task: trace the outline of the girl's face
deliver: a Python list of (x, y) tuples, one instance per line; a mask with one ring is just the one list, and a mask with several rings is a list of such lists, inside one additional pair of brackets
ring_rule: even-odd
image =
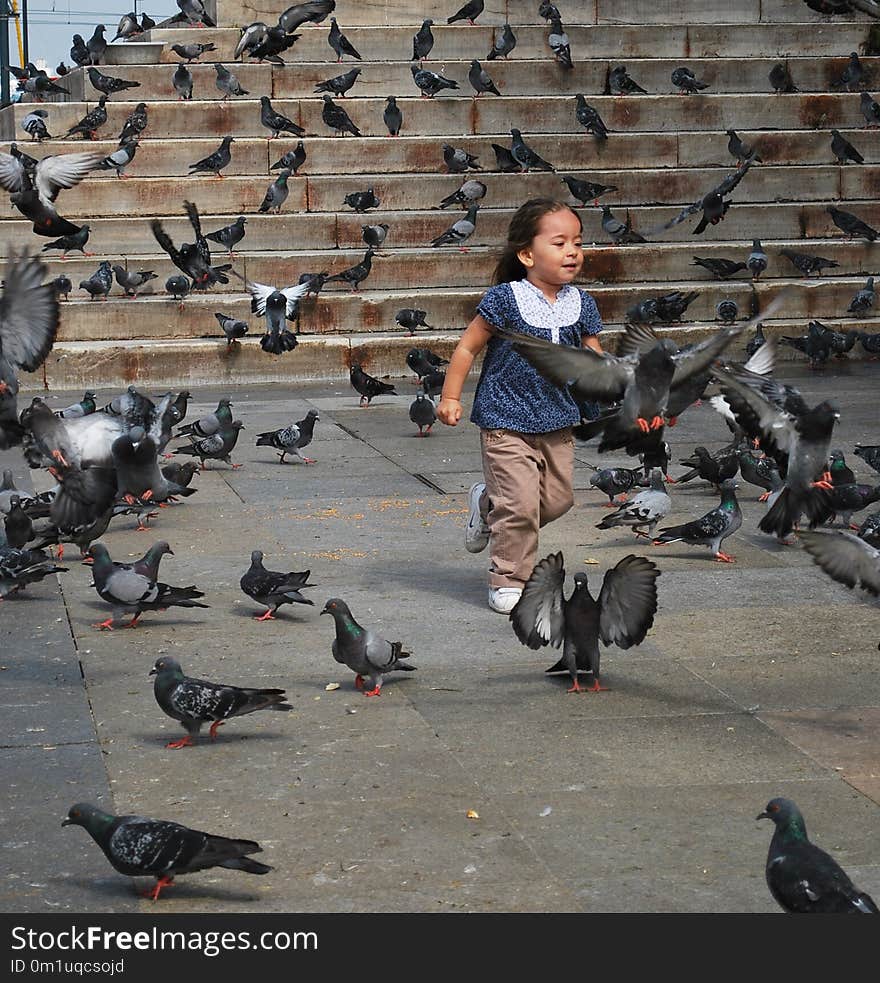
[(569, 208), (546, 214), (540, 220), (537, 232), (528, 248), (519, 252), (518, 257), (528, 271), (528, 278), (559, 286), (572, 282), (581, 270), (584, 260), (581, 225), (577, 217)]

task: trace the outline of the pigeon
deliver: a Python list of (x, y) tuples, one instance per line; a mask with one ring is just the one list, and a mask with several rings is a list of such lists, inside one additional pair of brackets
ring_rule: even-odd
[(586, 102), (585, 97), (581, 94), (577, 94), (575, 115), (577, 120), (587, 131), (601, 141), (606, 140), (609, 132), (598, 111)]
[(285, 573), (266, 570), (263, 564), (264, 553), (255, 549), (251, 554), (251, 565), (239, 582), (243, 592), (268, 609), (263, 615), (254, 617), (258, 621), (275, 620), (275, 615), (282, 604), (297, 603), (312, 605), (312, 601), (304, 597), (300, 592), (302, 588), (316, 586), (307, 582), (311, 571)]
[(48, 117), (48, 111), (40, 109), (35, 109), (27, 114), (22, 120), (21, 125), (23, 130), (30, 135), (32, 141), (41, 142), (46, 139), (53, 139), (49, 132), (45, 121)]
[(350, 368), (350, 381), (352, 386), (360, 395), (359, 407), (369, 407), (373, 398), (383, 394), (398, 395), (393, 385), (384, 383), (363, 371), (361, 365), (355, 361)]
[(626, 221), (622, 222), (613, 215), (609, 206), (601, 204), (602, 214), (601, 224), (603, 229), (612, 239), (616, 245), (639, 243), (646, 242), (645, 238), (632, 230), (629, 209), (626, 213)]
[(375, 250), (379, 249), (386, 239), (389, 228), (388, 224), (383, 223), (376, 225), (362, 225), (362, 239), (367, 246)]
[(403, 308), (398, 311), (395, 316), (395, 322), (399, 325), (407, 330), (411, 335), (414, 334), (417, 328), (422, 327), (426, 329), (433, 329), (434, 328), (425, 321), (427, 311), (410, 308)]
[(270, 170), (286, 169), (290, 170), (292, 175), (295, 175), (300, 167), (302, 167), (306, 159), (306, 153), (303, 142), (301, 139), (294, 149), (286, 152), (270, 168)]
[(307, 289), (304, 297), (314, 296), (317, 297), (324, 286), (330, 271), (323, 271), (318, 273), (311, 273), (307, 272), (300, 275), (298, 283), (306, 285)]
[(94, 300), (99, 297), (106, 302), (107, 298), (113, 283), (113, 272), (109, 261), (102, 261), (99, 265), (98, 269), (89, 278), (79, 282), (80, 288), (86, 290), (90, 296), (90, 300)]
[(21, 549), (34, 538), (34, 527), (31, 519), (22, 507), (19, 495), (10, 496), (9, 506), (4, 519), (6, 545), (13, 549)]
[[(869, 895), (858, 890), (845, 872), (830, 855), (809, 840), (803, 816), (793, 801), (783, 798), (773, 798), (756, 818), (771, 820), (775, 826), (768, 853), (765, 870), (766, 881), (774, 899), (787, 913), (813, 913), (880, 914), (880, 909)], [(808, 536), (813, 541), (829, 538), (822, 534), (813, 533)]]
[(556, 61), (564, 68), (569, 69), (573, 68), (569, 38), (559, 17), (551, 19), (550, 30), (547, 41)]
[(199, 465), (194, 462), (187, 462), (182, 464), (178, 462), (170, 462), (160, 468), (163, 475), (168, 481), (185, 488), (189, 487), (195, 474), (199, 472)]
[(364, 281), (371, 272), (372, 260), (374, 252), (371, 248), (368, 248), (361, 262), (347, 269), (326, 278), (326, 282), (340, 280), (350, 284), (353, 292), (358, 291), (360, 283)]
[(487, 187), (483, 182), (476, 180), (468, 180), (463, 183), (458, 190), (447, 196), (439, 202), (439, 208), (444, 209), (451, 205), (458, 204), (468, 207), (473, 203), (481, 200), (486, 195)]
[(71, 235), (63, 236), (51, 242), (47, 243), (42, 247), (41, 251), (46, 252), (53, 249), (61, 249), (61, 260), (65, 259), (68, 251), (78, 250), (85, 256), (93, 256), (94, 254), (86, 251), (85, 247), (90, 237), (90, 226), (86, 224), (79, 228), (77, 232)]
[(279, 214), (282, 206), (289, 196), (289, 187), (287, 182), (292, 173), (289, 169), (285, 168), (278, 173), (277, 179), (269, 185), (259, 208), (260, 213), (274, 212), (274, 214)]
[(140, 26), (142, 32), (146, 32), (150, 31), (156, 26), (156, 22), (146, 13), (142, 13)]
[[(651, 468), (649, 480), (649, 488), (639, 492), (618, 506), (617, 511), (607, 514), (595, 528), (609, 529), (621, 526), (630, 526), (635, 534), (649, 539), (653, 538), (657, 524), (671, 511), (671, 499), (665, 490), (662, 470), (658, 468)], [(643, 530), (647, 527), (647, 533)]]
[(139, 145), (138, 137), (134, 137), (122, 144), (119, 148), (100, 160), (94, 169), (99, 170), (115, 170), (118, 178), (125, 178), (125, 168), (133, 161)]
[(139, 135), (146, 127), (148, 123), (148, 111), (145, 103), (138, 103), (134, 111), (129, 115), (120, 132), (119, 141), (120, 146), (128, 142)]
[(208, 16), (202, 0), (176, 0), (177, 5), (189, 23), (198, 26), (216, 27), (215, 22)]
[(100, 24), (95, 27), (92, 37), (84, 44), (89, 53), (91, 65), (99, 65), (107, 47), (107, 42), (104, 36), (105, 25)]
[(107, 99), (107, 95), (102, 95), (99, 99), (97, 106), (86, 114), (82, 119), (68, 130), (65, 136), (69, 137), (78, 133), (83, 135), (83, 139), (97, 140), (97, 129), (107, 122), (107, 113), (105, 106)]
[(131, 298), (137, 298), (137, 291), (148, 281), (158, 276), (152, 271), (141, 270), (135, 271), (128, 271), (121, 266), (116, 265), (112, 267), (117, 283), (122, 287), (126, 295)]
[(787, 248), (781, 248), (780, 254), (788, 259), (803, 276), (810, 276), (813, 272), (817, 273), (821, 276), (822, 269), (827, 268), (834, 268), (839, 266), (838, 262), (818, 256), (801, 253), (795, 251)]
[(72, 280), (65, 275), (61, 275), (52, 280), (52, 285), (55, 291), (56, 297), (60, 299), (63, 295), (65, 301), (69, 299), (69, 294), (73, 288)]
[(761, 531), (783, 537), (789, 534), (802, 513), (806, 513), (811, 527), (827, 520), (831, 514), (827, 494), (831, 489), (831, 476), (827, 469), (828, 450), (834, 425), (840, 415), (836, 403), (827, 399), (811, 409), (797, 390), (789, 386), (783, 386), (770, 376), (760, 376), (729, 364), (716, 367), (713, 372), (738, 422), (749, 436), (760, 436), (762, 447), (776, 462), (781, 473), (786, 472), (785, 485), (773, 506), (759, 522)]
[(37, 102), (42, 102), (44, 96), (54, 94), (71, 95), (70, 91), (50, 79), (43, 71), (42, 73), (28, 74), (18, 80), (16, 91), (28, 94), (32, 94)]
[(178, 101), (188, 101), (192, 99), (193, 91), (193, 77), (191, 73), (184, 62), (180, 62), (177, 67), (172, 77), (172, 84), (173, 88), (178, 95)]
[(232, 73), (222, 64), (218, 63), (214, 63), (216, 74), (215, 84), (219, 91), (224, 93), (222, 102), (232, 96), (239, 96), (248, 95), (249, 91), (244, 89), (241, 85), (237, 77)]
[(547, 0), (541, 0), (538, 10), (538, 15), (548, 22), (553, 19), (558, 19), (560, 16), (558, 8)]
[(336, 0), (307, 0), (307, 2), (296, 4), (286, 9), (279, 17), (279, 24), (287, 33), (291, 33), (304, 24), (311, 22), (318, 25), (335, 9)]
[(724, 299), (716, 304), (716, 316), (725, 324), (732, 324), (736, 321), (739, 312), (737, 303), (730, 299)]
[(214, 435), (195, 441), (189, 446), (178, 448), (174, 453), (186, 456), (198, 457), (202, 468), (207, 460), (219, 460), (229, 464), (235, 470), (240, 469), (244, 465), (232, 463), (230, 455), (237, 441), (239, 433), (243, 426), (242, 421), (234, 421), (230, 424), (222, 426)]
[(223, 137), (221, 144), (216, 150), (206, 157), (194, 163), (188, 165), (190, 175), (202, 172), (213, 173), (219, 178), (223, 177), (221, 171), (230, 165), (231, 159), (231, 144), (234, 140), (233, 136), (228, 135)]
[(96, 399), (96, 392), (87, 389), (80, 401), (55, 412), (57, 416), (63, 419), (77, 419), (91, 414), (95, 412), (97, 408)]
[(203, 592), (192, 586), (184, 588), (173, 587), (152, 579), (146, 574), (137, 572), (133, 565), (113, 562), (104, 544), (97, 542), (91, 545), (88, 552), (93, 559), (92, 570), (95, 588), (100, 597), (113, 608), (112, 616), (94, 627), (113, 631), (113, 624), (124, 614), (132, 614), (132, 619), (122, 627), (135, 627), (142, 614), (147, 611), (160, 611), (173, 606), (189, 608), (205, 608), (209, 607), (196, 599), (204, 596)]
[(213, 43), (197, 43), (175, 44), (171, 45), (171, 50), (179, 57), (186, 60), (186, 62), (191, 62), (198, 59), (202, 54), (215, 51), (217, 46)]
[(761, 158), (750, 145), (745, 144), (733, 129), (728, 129), (726, 132), (729, 138), (727, 146), (729, 152), (736, 160), (738, 167), (747, 160), (762, 162)]
[(601, 184), (580, 180), (572, 176), (562, 175), (562, 182), (566, 184), (572, 196), (585, 206), (591, 203), (598, 205), (598, 198), (602, 195), (619, 190), (616, 186), (605, 186)]
[(516, 37), (509, 23), (503, 23), (500, 38), (497, 35), (492, 48), (486, 57), (486, 60), (494, 60), (502, 56), (506, 60), (515, 47), (517, 42)]
[(85, 829), (102, 850), (114, 869), (128, 876), (156, 876), (156, 885), (147, 895), (154, 901), (158, 900), (161, 891), (172, 883), (175, 876), (216, 867), (223, 867), (259, 875), (270, 873), (271, 867), (253, 860), (248, 856), (263, 850), (256, 841), (233, 839), (192, 829), (177, 823), (134, 815), (114, 816), (91, 804), (81, 802), (72, 806), (61, 826), (78, 825)]
[(78, 34), (74, 34), (72, 40), (72, 45), (70, 51), (70, 56), (73, 62), (79, 67), (83, 67), (88, 66), (91, 62), (91, 55), (82, 36)]
[(607, 495), (609, 499), (606, 507), (616, 507), (621, 503), (615, 500), (615, 496), (623, 495), (637, 485), (644, 484), (639, 471), (620, 467), (618, 468), (594, 468), (594, 472), (590, 478), (590, 485), (599, 489)]
[(261, 349), (269, 353), (279, 355), (292, 350), (298, 345), (296, 335), (287, 329), (287, 320), (299, 321), (299, 302), (308, 290), (308, 284), (300, 284), (281, 289), (268, 285), (247, 281), (247, 288), (251, 295), (251, 312), (265, 318), (266, 323), (264, 333), (260, 340)]
[(94, 67), (88, 67), (87, 72), (91, 85), (100, 92), (109, 97), (114, 93), (140, 86), (140, 82), (128, 80), (121, 78), (104, 75)]
[(135, 35), (141, 33), (141, 28), (137, 20), (137, 16), (133, 11), (124, 15), (119, 21), (116, 34), (111, 40), (111, 43), (121, 38), (126, 39)]
[(786, 94), (795, 93), (799, 91), (795, 85), (788, 66), (788, 62), (775, 64), (768, 75), (769, 81), (776, 94), (784, 93)]
[(863, 350), (871, 356), (871, 360), (875, 360), (880, 354), (880, 333), (872, 334), (865, 332), (859, 332), (859, 339)]
[(434, 22), (430, 19), (424, 19), (418, 31), (413, 37), (413, 52), (411, 60), (421, 62), (427, 58), (434, 45), (435, 40), (431, 28)]
[(469, 82), (474, 90), (474, 99), (485, 92), (490, 92), (497, 95), (501, 94), (488, 74), (481, 66), (477, 59), (472, 59), (470, 69), (468, 75)]
[(241, 320), (221, 312), (215, 312), (215, 317), (224, 333), (227, 344), (227, 349), (231, 349), (237, 339), (245, 336), (248, 331), (248, 326), (247, 322)]
[(746, 264), (751, 274), (753, 280), (759, 279), (761, 273), (766, 270), (768, 263), (768, 258), (766, 253), (763, 248), (759, 239), (754, 239), (752, 251), (749, 255)]
[(305, 130), (301, 127), (283, 115), (273, 110), (269, 97), (264, 95), (260, 97), (261, 109), (260, 119), (262, 125), (271, 131), (271, 139), (279, 137), (282, 132), (288, 132), (296, 136), (305, 136)]
[(370, 208), (377, 208), (381, 203), (379, 198), (375, 195), (373, 187), (370, 187), (364, 191), (352, 192), (344, 197), (343, 203), (354, 209), (355, 212), (362, 213), (366, 211)]
[(496, 160), (496, 169), (504, 173), (517, 173), (522, 171), (522, 167), (514, 157), (509, 149), (498, 144), (492, 143), (491, 147), (495, 154)]
[(724, 200), (737, 186), (753, 165), (753, 158), (750, 158), (719, 184), (680, 212), (677, 216), (657, 228), (656, 232), (664, 231), (684, 221), (697, 212), (703, 213), (698, 225), (693, 229), (693, 234), (702, 234), (709, 224), (716, 225), (723, 219), (732, 202)]
[(231, 409), (232, 403), (228, 397), (221, 398), (215, 411), (189, 424), (186, 424), (178, 429), (176, 436), (189, 436), (193, 439), (213, 436), (222, 428), (231, 424), (233, 418)]
[(479, 208), (478, 204), (474, 202), (469, 207), (465, 217), (455, 222), (441, 234), (431, 241), (431, 247), (437, 247), (447, 245), (458, 245), (461, 251), (468, 251), (463, 245), (473, 234), (475, 230), (476, 219)]
[(681, 94), (694, 94), (709, 87), (709, 83), (699, 80), (690, 69), (683, 67), (679, 67), (672, 71), (671, 80), (673, 85), (678, 88)]
[(161, 503), (175, 496), (188, 497), (196, 492), (196, 488), (185, 488), (167, 480), (158, 466), (158, 446), (151, 436), (145, 435), (141, 427), (136, 427), (114, 439), (111, 448), (112, 460), (116, 473), (117, 495), (133, 506), (136, 499), (153, 503)]
[(266, 39), (269, 29), (267, 24), (261, 21), (257, 21), (252, 23), (241, 29), (241, 34), (234, 50), (232, 59), (237, 60), (246, 53), (249, 53)]
[(726, 479), (721, 486), (721, 501), (719, 505), (700, 518), (675, 527), (661, 529), (658, 536), (652, 541), (655, 546), (678, 542), (683, 542), (689, 545), (709, 546), (717, 562), (734, 563), (736, 558), (720, 550), (723, 540), (739, 529), (742, 523), (742, 516), (735, 492), (737, 485), (733, 479)]
[(765, 493), (759, 496), (759, 501), (768, 501), (771, 492), (777, 487), (777, 482), (781, 483), (781, 477), (773, 459), (765, 455), (756, 456), (750, 449), (746, 448), (739, 451), (737, 455), (742, 478), (749, 483), (765, 489)]
[(433, 425), (436, 420), (436, 415), (434, 403), (425, 392), (419, 392), (409, 407), (409, 419), (419, 427), (418, 437), (429, 437)]
[(837, 129), (831, 129), (832, 134), (831, 149), (839, 164), (844, 165), (851, 161), (858, 164), (864, 164), (864, 158), (860, 152), (848, 141), (843, 137)]
[(234, 256), (233, 250), (236, 245), (242, 241), (245, 235), (245, 225), (247, 221), (246, 217), (240, 216), (233, 223), (213, 232), (205, 233), (205, 238), (209, 239), (223, 246), (227, 249), (230, 259)]
[(857, 52), (853, 51), (850, 54), (848, 63), (839, 80), (831, 84), (837, 87), (845, 88), (847, 92), (853, 92), (863, 87), (866, 83), (864, 69), (860, 60)]
[(403, 116), (401, 111), (397, 104), (396, 97), (391, 96), (386, 98), (386, 107), (383, 113), (383, 120), (390, 136), (395, 137), (399, 136), (403, 121)]
[(693, 256), (693, 262), (691, 265), (703, 267), (715, 276), (718, 280), (726, 280), (733, 276), (738, 272), (747, 269), (746, 263), (729, 260), (724, 258), (716, 257), (704, 258)]
[(856, 238), (864, 238), (872, 242), (876, 240), (880, 234), (870, 226), (853, 214), (829, 205), (826, 210), (831, 217), (834, 224), (844, 232), (849, 239)]
[(230, 718), (262, 710), (289, 711), (293, 710), (283, 689), (254, 689), (220, 684), (185, 676), (179, 662), (171, 656), (163, 656), (156, 660), (150, 675), (155, 675), (154, 694), (158, 705), (167, 716), (180, 722), (187, 732), (186, 737), (166, 744), (166, 748), (178, 749), (193, 744), (203, 724), (211, 723), (209, 734), (211, 741), (215, 741), (217, 729)]
[(344, 98), (346, 92), (353, 87), (362, 71), (361, 67), (355, 67), (348, 72), (318, 83), (313, 91), (316, 93), (330, 93)]
[(606, 571), (598, 597), (594, 598), (589, 591), (587, 574), (578, 571), (574, 578), (574, 590), (568, 599), (564, 598), (565, 569), (562, 551), (545, 557), (537, 563), (509, 617), (514, 631), (520, 642), (535, 650), (548, 644), (563, 650), (561, 659), (545, 671), (549, 673), (568, 672), (572, 683), (568, 693), (584, 692), (578, 681), (578, 672), (591, 673), (592, 681), (585, 691), (598, 692), (608, 689), (600, 684), (600, 643), (626, 649), (641, 643), (652, 625), (657, 608), (656, 580), (661, 572), (651, 560), (631, 554), (626, 556), (613, 568)]
[(459, 89), (458, 83), (441, 75), (416, 66), (412, 65), (411, 70), (414, 83), (421, 91), (422, 97), (433, 98), (436, 94), (444, 89)]
[(410, 657), (411, 653), (403, 650), (403, 643), (399, 641), (389, 642), (372, 630), (364, 628), (355, 621), (346, 602), (338, 598), (331, 598), (326, 602), (320, 614), (330, 614), (335, 624), (335, 637), (332, 647), (332, 653), (336, 662), (347, 666), (356, 673), (355, 686), (368, 697), (379, 696), (385, 676), (394, 671), (415, 671), (417, 667), (402, 661)]
[(524, 142), (520, 129), (512, 128), (511, 133), (512, 139), (511, 154), (526, 172), (532, 169), (548, 171), (554, 170), (554, 166), (542, 158)]
[(227, 265), (215, 267), (211, 265), (210, 249), (207, 240), (202, 233), (199, 213), (196, 205), (185, 200), (184, 207), (196, 239), (195, 243), (185, 243), (177, 250), (158, 219), (153, 219), (150, 223), (151, 230), (159, 245), (169, 256), (175, 266), (192, 279), (192, 289), (206, 290), (217, 283), (229, 283), (229, 278), (225, 272), (231, 268)]
[(447, 24), (451, 24), (461, 20), (467, 20), (470, 25), (474, 25), (477, 17), (484, 11), (484, 0), (468, 0), (456, 13), (447, 18)]
[(620, 65), (610, 70), (608, 77), (608, 85), (610, 94), (615, 95), (630, 95), (637, 92), (646, 94), (646, 90), (637, 84), (627, 73), (624, 65)]
[(48, 576), (58, 573), (67, 572), (68, 568), (57, 566), (51, 556), (41, 549), (15, 549), (10, 546), (0, 545), (0, 600), (25, 590), (30, 584), (39, 582)]
[(260, 41), (248, 48), (248, 57), (257, 59), (260, 63), (266, 61), (282, 67), (286, 64), (281, 54), (291, 48), (302, 35), (298, 34), (286, 34), (281, 27), (270, 27)]
[(166, 292), (171, 294), (173, 298), (179, 302), (179, 306), (182, 311), (183, 308), (182, 301), (190, 291), (191, 287), (190, 281), (187, 277), (180, 275), (175, 275), (168, 278), (165, 285)]
[(833, 487), (830, 493), (829, 504), (833, 514), (832, 521), (839, 518), (842, 525), (858, 531), (858, 527), (852, 524), (852, 517), (854, 513), (876, 503), (880, 498), (880, 486), (874, 486), (853, 482), (846, 484), (837, 484), (832, 463), (832, 475)]
[(853, 297), (846, 311), (858, 317), (865, 317), (874, 305), (875, 300), (874, 281), (874, 277), (868, 277), (865, 286), (858, 291)]
[(356, 136), (361, 136), (361, 132), (351, 119), (346, 111), (334, 103), (332, 97), (328, 94), (324, 94), (323, 98), (322, 121), (338, 135), (344, 136), (348, 132)]
[(856, 444), (854, 450), (855, 455), (860, 457), (876, 472), (880, 473), (880, 445), (868, 445)]
[(278, 455), (280, 463), (285, 463), (285, 457), (287, 453), (292, 452), (300, 436), (299, 428), (294, 423), (283, 428), (258, 434), (256, 441), (256, 446), (271, 446), (282, 452)]
[(461, 149), (453, 147), (452, 145), (444, 143), (441, 147), (443, 157), (448, 173), (464, 173), (469, 169), (480, 170), (477, 156), (471, 154)]
[(676, 479), (677, 483), (684, 484), (698, 477), (712, 484), (718, 488), (723, 481), (736, 476), (739, 466), (739, 459), (735, 448), (710, 454), (704, 446), (697, 446), (691, 458), (683, 459), (679, 462), (691, 466), (691, 470), (680, 476)]
[(362, 60), (360, 55), (351, 43), (339, 28), (335, 17), (331, 17), (330, 21), (331, 25), (328, 36), (328, 43), (337, 55), (337, 63), (341, 63), (343, 55), (348, 55), (358, 60)]

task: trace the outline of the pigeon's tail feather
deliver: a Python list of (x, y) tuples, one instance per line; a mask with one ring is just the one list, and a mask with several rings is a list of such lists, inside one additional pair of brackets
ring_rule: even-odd
[(296, 336), (290, 331), (284, 329), (280, 332), (276, 333), (266, 333), (260, 340), (260, 345), (263, 350), (272, 354), (280, 355), (287, 351), (291, 351), (297, 347), (298, 342)]
[(789, 534), (800, 517), (802, 510), (801, 503), (792, 493), (790, 488), (785, 486), (772, 506), (759, 522), (758, 526), (761, 531), (783, 537)]
[(238, 714), (245, 714), (266, 709), (277, 711), (292, 711), (294, 707), (286, 702), (287, 697), (284, 690), (277, 689), (248, 690), (247, 701)]
[(258, 434), (256, 440), (256, 446), (273, 446), (273, 441), (276, 431), (275, 431)]
[(863, 892), (857, 895), (853, 901), (854, 906), (860, 911), (864, 913), (871, 913), (880, 914), (880, 909), (871, 897), (867, 894)]
[(654, 539), (654, 543), (672, 543), (680, 541), (683, 537), (684, 529), (684, 525), (674, 527), (670, 527), (660, 530), (659, 534)]
[(549, 673), (568, 672), (570, 671), (566, 664), (564, 659), (560, 659), (557, 663), (545, 670), (545, 673)]
[(228, 860), (218, 865), (226, 868), (240, 870), (252, 874), (261, 875), (266, 874), (274, 869), (270, 866), (259, 862), (245, 856)]
[(163, 585), (165, 589), (157, 600), (156, 606), (160, 608), (172, 606), (208, 608), (209, 606), (194, 599), (203, 597), (204, 593), (193, 585), (181, 588)]
[(802, 510), (808, 518), (810, 528), (814, 528), (830, 519), (834, 513), (829, 493), (825, 490), (820, 488), (811, 488), (808, 494), (801, 499), (800, 504)]
[(686, 483), (690, 481), (699, 476), (699, 469), (694, 468), (675, 480), (679, 483)]

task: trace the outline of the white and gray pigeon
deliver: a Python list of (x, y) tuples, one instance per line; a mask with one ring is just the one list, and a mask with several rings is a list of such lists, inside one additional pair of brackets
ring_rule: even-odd
[(605, 516), (596, 528), (609, 529), (621, 526), (630, 526), (636, 535), (649, 539), (653, 537), (658, 523), (667, 516), (671, 508), (671, 500), (665, 488), (663, 474), (661, 468), (652, 468), (649, 477), (650, 485), (648, 489), (639, 492), (620, 506), (618, 510)]
[(446, 230), (432, 240), (431, 247), (437, 247), (447, 245), (458, 245), (462, 252), (469, 251), (463, 245), (475, 232), (477, 213), (480, 207), (476, 202), (472, 202), (465, 217), (455, 222)]
[(251, 312), (265, 318), (265, 331), (260, 343), (263, 350), (272, 354), (280, 355), (284, 352), (293, 350), (297, 345), (296, 335), (287, 329), (287, 320), (299, 320), (299, 302), (308, 290), (308, 283), (295, 285), (280, 289), (273, 286), (247, 281), (247, 288), (251, 295)]
[(180, 722), (187, 732), (186, 737), (165, 744), (167, 748), (176, 749), (192, 745), (204, 724), (210, 723), (209, 738), (214, 742), (218, 728), (231, 718), (263, 710), (290, 711), (294, 708), (289, 704), (284, 690), (275, 688), (244, 688), (186, 676), (177, 660), (170, 656), (161, 656), (155, 663), (149, 674), (155, 676), (154, 695), (161, 710), (169, 717)]
[(41, 109), (35, 109), (30, 112), (21, 120), (21, 128), (31, 136), (32, 141), (41, 142), (46, 139), (52, 139), (45, 121), (48, 117), (48, 111)]
[(279, 463), (284, 464), (287, 453), (293, 453), (300, 436), (299, 428), (296, 424), (292, 423), (288, 426), (275, 430), (257, 434), (256, 439), (256, 446), (270, 446), (279, 451)]
[(525, 586), (521, 597), (509, 616), (515, 635), (525, 645), (536, 650), (547, 644), (563, 650), (561, 659), (545, 671), (549, 673), (568, 672), (572, 683), (569, 693), (584, 691), (578, 683), (578, 672), (592, 674), (592, 684), (585, 689), (590, 693), (607, 689), (600, 682), (600, 642), (626, 649), (641, 643), (652, 625), (657, 608), (656, 580), (661, 572), (651, 560), (630, 554), (605, 573), (598, 597), (594, 599), (589, 591), (587, 574), (579, 572), (574, 577), (574, 589), (569, 599), (564, 597), (565, 570), (563, 552), (556, 552), (538, 562)]
[(735, 558), (721, 550), (721, 545), (724, 540), (739, 529), (742, 523), (742, 514), (736, 496), (737, 485), (734, 479), (726, 479), (721, 485), (721, 500), (718, 506), (698, 519), (683, 524), (679, 526), (661, 529), (659, 535), (652, 541), (655, 546), (681, 542), (691, 545), (709, 546), (715, 559), (720, 562), (731, 563), (735, 562)]
[(355, 688), (362, 690), (367, 697), (379, 696), (385, 676), (394, 671), (415, 671), (417, 667), (402, 661), (410, 657), (411, 653), (403, 650), (403, 643), (399, 641), (390, 642), (371, 629), (366, 629), (355, 621), (346, 602), (339, 598), (331, 598), (326, 603), (320, 614), (330, 614), (334, 619), (336, 635), (332, 645), (332, 653), (337, 663), (343, 664), (356, 673)]
[(138, 137), (136, 136), (122, 144), (119, 148), (106, 156), (93, 169), (108, 170), (115, 170), (118, 178), (125, 178), (125, 169), (133, 160), (138, 148)]
[(556, 61), (564, 68), (569, 69), (573, 68), (569, 38), (561, 22), (558, 17), (551, 20), (550, 32), (547, 40)]
[(115, 816), (89, 803), (80, 802), (72, 806), (61, 826), (77, 825), (85, 829), (101, 849), (112, 866), (120, 873), (131, 877), (154, 876), (157, 884), (145, 895), (154, 901), (158, 900), (161, 891), (172, 883), (175, 876), (216, 867), (240, 870), (247, 873), (261, 875), (271, 872), (272, 867), (251, 859), (249, 855), (262, 851), (259, 843), (250, 840), (232, 839), (189, 828), (175, 822), (133, 815)]

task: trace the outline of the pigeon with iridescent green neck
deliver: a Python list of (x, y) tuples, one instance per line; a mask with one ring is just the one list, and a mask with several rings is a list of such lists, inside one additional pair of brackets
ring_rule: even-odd
[(869, 895), (857, 889), (849, 877), (831, 856), (809, 840), (803, 816), (793, 801), (783, 798), (773, 798), (756, 819), (771, 819), (776, 827), (769, 848), (765, 870), (766, 880), (772, 896), (783, 909), (790, 913), (880, 914), (880, 909)]
[(656, 546), (679, 542), (683, 542), (689, 545), (709, 546), (717, 562), (735, 563), (735, 558), (720, 550), (723, 540), (739, 529), (742, 523), (742, 516), (735, 492), (737, 485), (732, 478), (724, 481), (721, 486), (721, 501), (719, 505), (698, 519), (678, 526), (665, 528), (652, 542)]
[(364, 628), (355, 621), (345, 601), (338, 598), (331, 598), (326, 603), (320, 614), (329, 614), (334, 618), (336, 634), (332, 647), (333, 656), (338, 663), (346, 665), (356, 673), (355, 687), (363, 690), (365, 696), (379, 696), (385, 675), (395, 671), (415, 671), (417, 667), (401, 661), (410, 657), (411, 653), (403, 651), (403, 643), (399, 641), (389, 642), (372, 630)]

